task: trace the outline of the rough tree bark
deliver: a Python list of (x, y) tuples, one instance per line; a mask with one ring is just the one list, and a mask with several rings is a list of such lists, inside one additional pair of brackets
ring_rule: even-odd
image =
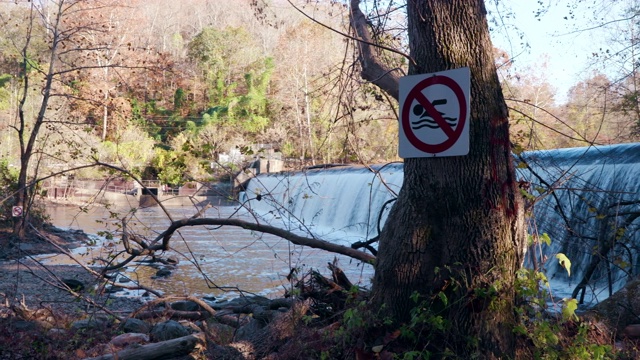
[[(470, 153), (466, 156), (439, 158), (405, 158), (403, 186), (381, 234), (372, 293), (372, 304), (381, 309), (382, 313), (400, 322), (409, 321), (414, 303), (410, 296), (417, 292), (425, 299), (437, 299), (439, 292), (449, 300), (440, 313), (447, 320), (450, 327), (442, 333), (434, 351), (449, 349), (461, 358), (514, 358), (515, 338), (511, 328), (515, 321), (513, 308), (515, 297), (513, 286), (517, 270), (521, 264), (525, 237), (523, 215), (510, 149), (507, 108), (502, 95), (493, 59), (483, 0), (408, 0), (407, 5), (410, 56), (414, 62), (410, 65), (409, 74), (428, 73), (469, 66), (471, 72)], [(360, 0), (352, 0), (352, 26), (360, 33), (367, 24), (358, 21)], [(367, 80), (380, 79), (384, 74), (365, 74)], [(392, 88), (381, 88), (392, 96), (398, 92)]]

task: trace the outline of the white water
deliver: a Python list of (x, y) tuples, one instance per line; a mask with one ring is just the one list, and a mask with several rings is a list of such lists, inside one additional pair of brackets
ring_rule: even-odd
[[(638, 201), (640, 197), (640, 143), (593, 148), (580, 148), (524, 153), (533, 171), (555, 188), (554, 195), (544, 194), (535, 205), (531, 231), (550, 234), (552, 246), (542, 246), (547, 259), (541, 268), (550, 280), (552, 293), (556, 299), (570, 297), (590, 261), (596, 241), (588, 239), (600, 237), (603, 220), (620, 228), (620, 222), (633, 212), (640, 212), (640, 204), (612, 206), (627, 201)], [(251, 211), (240, 211), (239, 216), (253, 221), (253, 214), (260, 215), (259, 220), (307, 236), (316, 236), (346, 245), (378, 236), (378, 220), (384, 221), (389, 206), (383, 207), (400, 189), (402, 182), (402, 164), (392, 164), (382, 167), (341, 167), (303, 172), (262, 175), (251, 181), (241, 200)], [(223, 292), (209, 287), (192, 262), (196, 261), (204, 274), (218, 286), (233, 287), (267, 296), (278, 296), (290, 285), (285, 278), (291, 268), (315, 268), (326, 271), (326, 263), (333, 260), (334, 255), (323, 251), (296, 246), (279, 238), (230, 227), (218, 229), (200, 227), (181, 230), (172, 240), (173, 250), (168, 255), (180, 259), (179, 269), (167, 279), (150, 279), (156, 270), (140, 265), (127, 267), (127, 275), (138, 276), (143, 284), (170, 294), (214, 295), (219, 297)], [(609, 255), (610, 266), (614, 292), (626, 282), (628, 273), (637, 274), (640, 269), (640, 219), (636, 219), (626, 230), (620, 242)], [(95, 209), (85, 215), (72, 208), (49, 208), (55, 224), (64, 227), (81, 228), (90, 233), (111, 229), (117, 231), (117, 222), (95, 223), (96, 219), (109, 218), (108, 211)], [(168, 226), (169, 221), (159, 208), (146, 208), (136, 212), (137, 231), (151, 238)], [(607, 268), (601, 265), (588, 287), (584, 302), (589, 305), (608, 297)], [(339, 255), (340, 265), (353, 281), (367, 286), (374, 270), (369, 266)], [(526, 170), (519, 169), (519, 176), (532, 182), (531, 190), (534, 195), (548, 187)], [(237, 209), (232, 206), (208, 209), (207, 217), (229, 217)], [(571, 277), (558, 264), (554, 254), (563, 252), (572, 260)], [(197, 210), (190, 208), (169, 209), (174, 219), (191, 216)], [(559, 209), (564, 211), (569, 221), (566, 225)], [(67, 261), (57, 257), (51, 261), (59, 263)], [(106, 254), (88, 254), (85, 259)], [(574, 230), (573, 234), (567, 231), (568, 226)]]
[[(589, 208), (608, 209), (606, 214), (625, 213), (640, 210), (640, 204), (609, 208), (610, 205), (625, 201), (640, 200), (640, 143), (594, 148), (581, 148), (525, 153), (525, 157), (535, 173), (539, 174), (547, 184), (553, 184), (560, 206), (553, 196), (546, 195), (535, 205), (531, 231), (550, 234), (552, 246), (543, 248), (547, 261), (542, 264), (542, 269), (550, 280), (552, 295), (556, 298), (567, 298), (581, 279), (592, 255), (595, 242), (583, 238), (598, 237), (598, 212), (591, 212)], [(300, 232), (308, 232), (347, 245), (356, 241), (369, 239), (377, 235), (377, 219), (384, 203), (397, 193), (402, 183), (402, 164), (394, 164), (382, 168), (378, 174), (364, 167), (343, 167), (302, 172), (262, 175), (250, 182), (244, 198), (250, 208), (272, 225)], [(627, 281), (626, 272), (638, 273), (640, 237), (638, 231), (640, 220), (636, 220), (628, 227), (623, 239), (626, 246), (617, 246), (608, 259), (621, 267), (611, 266), (614, 292)], [(608, 297), (605, 269), (601, 266), (590, 283), (584, 301), (588, 305)], [(519, 176), (532, 182), (533, 195), (540, 195), (535, 189), (541, 190), (548, 187), (526, 170), (519, 170)], [(555, 254), (563, 252), (572, 260), (571, 277), (558, 264)], [(560, 207), (567, 213), (570, 227), (583, 236), (579, 239), (569, 233), (558, 211)], [(607, 221), (620, 222), (621, 217), (610, 217)], [(634, 265), (625, 268), (624, 262)], [(384, 179), (386, 186), (379, 180)]]
[[(366, 240), (377, 236), (380, 213), (385, 203), (396, 196), (400, 189), (403, 174), (401, 164), (392, 164), (384, 167), (377, 173), (366, 167), (345, 166), (322, 170), (311, 170), (303, 172), (270, 174), (260, 176), (250, 182), (243, 199), (251, 210), (258, 214), (269, 223), (278, 227), (302, 233), (311, 233), (319, 237), (347, 246), (356, 241)], [(381, 229), (386, 219), (386, 212), (383, 212), (379, 226)], [(260, 201), (255, 200), (257, 195), (261, 197)], [(381, 166), (376, 166), (374, 170), (379, 170)], [(385, 209), (390, 209), (390, 204)]]
[[(570, 297), (575, 287), (581, 280), (598, 244), (597, 238), (614, 239), (616, 229), (622, 227), (631, 212), (640, 212), (640, 143), (609, 146), (542, 151), (525, 153), (525, 157), (535, 173), (555, 188), (554, 194), (543, 192), (544, 196), (534, 207), (535, 216), (530, 232), (548, 233), (552, 241), (551, 247), (543, 246), (544, 253), (552, 259), (545, 263), (546, 272), (554, 284), (555, 294), (560, 297)], [(626, 283), (629, 274), (634, 275), (640, 271), (640, 219), (636, 219), (626, 229), (609, 255), (607, 261), (603, 261), (589, 283), (585, 298), (585, 305), (596, 303), (609, 296), (607, 271), (606, 264), (610, 264), (612, 287), (614, 292)], [(548, 186), (527, 171), (522, 171), (521, 176), (531, 180), (533, 195), (542, 195), (535, 189), (546, 190)], [(558, 253), (565, 253), (572, 261), (571, 278), (553, 257)], [(563, 220), (566, 216), (568, 223)]]

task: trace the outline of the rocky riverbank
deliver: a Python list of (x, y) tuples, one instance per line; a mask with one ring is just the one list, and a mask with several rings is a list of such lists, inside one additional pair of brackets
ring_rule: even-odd
[[(32, 234), (22, 241), (11, 236), (10, 231), (6, 229), (0, 231), (0, 308), (18, 304), (31, 308), (47, 307), (57, 312), (62, 312), (66, 314), (85, 313), (90, 307), (88, 301), (78, 301), (83, 297), (95, 303), (90, 306), (96, 308), (102, 307), (113, 312), (125, 313), (133, 311), (142, 305), (141, 301), (133, 298), (115, 297), (110, 293), (99, 291), (100, 281), (86, 269), (76, 265), (50, 265), (44, 266), (34, 259), (35, 255), (58, 253), (60, 248), (68, 250), (87, 243), (90, 239), (83, 231), (66, 231), (53, 227), (46, 227), (40, 235), (45, 235), (49, 240), (42, 239), (39, 235)], [(65, 288), (64, 282), (71, 284), (81, 284), (82, 288), (74, 295)]]
[[(336, 311), (342, 311), (347, 298), (347, 292), (339, 289), (351, 288), (350, 284), (342, 286), (315, 273), (301, 278), (300, 296), (307, 291), (323, 298), (295, 301), (291, 298), (269, 299), (257, 296), (245, 296), (229, 301), (218, 301), (187, 297), (173, 297), (141, 301), (135, 298), (117, 297), (104, 286), (105, 281), (81, 266), (59, 265), (41, 265), (34, 255), (51, 253), (85, 244), (90, 239), (81, 231), (64, 231), (53, 228), (48, 228), (21, 241), (14, 239), (8, 230), (0, 232), (0, 351), (0, 359), (90, 359), (165, 359), (254, 359), (258, 358), (293, 359), (308, 353), (316, 354), (319, 349), (306, 347), (298, 340), (298, 336), (320, 336), (319, 330), (307, 329), (308, 322), (329, 325)], [(323, 349), (329, 344), (318, 343)]]

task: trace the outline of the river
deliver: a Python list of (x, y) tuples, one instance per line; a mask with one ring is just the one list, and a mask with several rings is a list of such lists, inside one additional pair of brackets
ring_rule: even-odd
[[(327, 263), (332, 261), (336, 255), (324, 251), (294, 245), (278, 237), (228, 226), (219, 228), (201, 227), (181, 228), (172, 238), (169, 251), (162, 255), (163, 258), (173, 257), (179, 260), (177, 267), (168, 278), (154, 278), (157, 269), (142, 263), (129, 264), (121, 275), (136, 280), (141, 284), (160, 291), (167, 295), (214, 296), (218, 298), (237, 297), (239, 290), (273, 298), (281, 295), (292, 286), (286, 278), (292, 268), (299, 269), (298, 274), (303, 275), (307, 269), (312, 267), (327, 275)], [(64, 229), (81, 229), (90, 234), (96, 234), (96, 246), (77, 248), (72, 253), (83, 262), (90, 264), (97, 258), (107, 259), (123, 249), (119, 231), (122, 217), (128, 213), (129, 209), (106, 209), (101, 206), (94, 206), (82, 211), (76, 206), (59, 206), (49, 205), (47, 210), (53, 224)], [(136, 210), (134, 215), (129, 215), (128, 227), (136, 233), (152, 239), (171, 223), (160, 207), (150, 207)], [(339, 256), (341, 266), (353, 282), (360, 282), (366, 286), (372, 274), (370, 265), (364, 268), (360, 262)], [(237, 207), (229, 206), (209, 208), (204, 216), (221, 218), (234, 217), (249, 219), (247, 215), (237, 215)], [(175, 207), (167, 209), (174, 220), (191, 216), (197, 211), (192, 207)], [(73, 260), (64, 255), (42, 256), (44, 262), (50, 264), (73, 264)], [(139, 292), (128, 291), (119, 295), (138, 296)], [(106, 232), (115, 234), (111, 240)]]

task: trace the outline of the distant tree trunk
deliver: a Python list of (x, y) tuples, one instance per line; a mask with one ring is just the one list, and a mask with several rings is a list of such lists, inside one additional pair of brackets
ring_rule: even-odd
[[(513, 358), (515, 350), (514, 280), (522, 261), (525, 235), (520, 195), (516, 185), (508, 132), (508, 113), (501, 91), (493, 59), (484, 4), (482, 0), (407, 0), (409, 43), (414, 64), (410, 65), (410, 74), (430, 73), (467, 66), (471, 69), (470, 151), (467, 156), (436, 158), (405, 158), (403, 186), (381, 234), (372, 294), (372, 304), (398, 322), (407, 322), (416, 303), (411, 299), (413, 293), (419, 293), (422, 299), (439, 299), (439, 294), (448, 297), (447, 305), (442, 303), (439, 312), (449, 323), (450, 328), (442, 332), (441, 339), (431, 339), (435, 351), (450, 349), (460, 358)], [(358, 30), (359, 1), (352, 0), (352, 25)], [(394, 88), (384, 89), (389, 94), (397, 93)], [(381, 74), (368, 80), (382, 79)]]
[[(17, 129), (20, 147), (20, 171), (18, 177), (15, 206), (21, 206), (23, 209), (23, 216), (16, 219), (14, 223), (13, 234), (21, 239), (25, 238), (33, 192), (29, 182), (29, 169), (39, 132), (45, 120), (45, 115), (51, 96), (51, 92), (56, 61), (57, 50), (60, 40), (60, 35), (58, 26), (60, 23), (60, 11), (63, 7), (64, 1), (60, 1), (57, 5), (58, 11), (55, 20), (55, 27), (52, 28), (50, 55), (49, 62), (42, 89), (42, 98), (39, 110), (30, 128), (27, 125), (27, 121), (25, 113), (25, 105), (27, 101), (30, 82), (28, 63), (29, 56), (28, 51), (31, 39), (30, 32), (22, 51), (22, 65), (24, 68), (23, 89), (23, 93), (19, 102), (18, 111), (19, 123)], [(35, 22), (35, 18), (31, 17), (30, 29)], [(35, 9), (32, 5), (32, 17)]]

